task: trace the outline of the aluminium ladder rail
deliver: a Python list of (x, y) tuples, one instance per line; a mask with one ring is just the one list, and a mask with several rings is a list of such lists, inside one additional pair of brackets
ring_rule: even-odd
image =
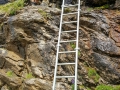
[[(59, 34), (57, 48), (56, 61), (55, 68), (54, 77), (52, 90), (57, 90), (55, 84), (56, 86), (56, 79), (59, 78), (75, 78), (75, 82), (73, 83), (75, 83), (74, 88), (74, 90), (77, 90), (77, 73), (78, 69), (77, 71), (78, 65), (78, 49), (79, 51), (78, 45), (79, 41), (78, 43), (79, 37), (79, 25), (80, 11), (80, 0), (78, 0), (78, 4), (72, 5), (65, 5), (65, 0), (63, 0), (62, 7), (61, 18), (60, 23)], [(57, 67), (60, 65), (75, 65), (75, 75), (73, 76), (57, 76)], [(61, 54), (62, 53), (76, 53), (75, 58), (75, 63), (58, 63), (58, 58), (59, 54)], [(76, 42), (76, 46), (75, 51), (67, 51), (59, 52), (60, 43), (66, 43), (67, 42)], [(76, 36), (76, 40), (62, 41), (61, 40), (61, 33), (69, 33), (70, 32), (77, 32)], [(77, 24), (77, 30), (62, 31), (62, 24), (64, 24), (75, 23), (76, 21)], [(65, 22), (63, 22), (63, 16), (66, 15), (72, 15), (73, 14), (77, 14), (77, 20), (75, 21)], [(73, 6), (78, 6), (78, 11), (76, 12), (64, 14), (64, 8), (67, 7), (75, 7)]]

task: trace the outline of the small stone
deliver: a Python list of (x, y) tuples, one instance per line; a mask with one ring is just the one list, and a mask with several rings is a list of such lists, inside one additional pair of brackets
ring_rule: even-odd
[(4, 85), (1, 89), (2, 90), (9, 90), (7, 86), (8, 85)]
[(36, 67), (32, 68), (33, 75), (34, 74), (39, 77), (42, 78), (43, 78), (42, 71), (38, 68), (40, 67)]
[(18, 66), (23, 67), (24, 67), (24, 62), (22, 61), (18, 61)]

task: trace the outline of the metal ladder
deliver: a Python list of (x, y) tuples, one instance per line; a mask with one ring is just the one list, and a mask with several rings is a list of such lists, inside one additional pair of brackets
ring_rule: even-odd
[[(78, 4), (72, 5), (65, 5), (65, 0), (63, 0), (62, 6), (61, 17), (60, 23), (59, 34), (57, 47), (56, 62), (55, 67), (54, 78), (52, 90), (57, 90), (56, 87), (56, 79), (59, 78), (75, 78), (74, 83), (74, 90), (77, 90), (77, 73), (78, 75), (77, 71), (78, 73), (77, 67), (78, 69), (78, 49), (79, 51), (78, 45), (79, 41), (78, 43), (79, 37), (79, 25), (80, 11), (80, 0), (78, 0)], [(57, 69), (59, 65), (75, 65), (75, 75), (73, 76), (57, 76)], [(58, 63), (58, 58), (59, 54), (61, 54), (62, 53), (75, 53), (75, 62), (73, 63)], [(65, 51), (61, 52), (59, 51), (60, 47), (60, 43), (66, 43), (67, 42), (76, 42), (76, 47), (74, 51)], [(64, 33), (69, 33), (70, 32), (76, 32), (76, 40), (73, 40), (61, 41), (61, 34)], [(77, 23), (77, 30), (62, 31), (62, 25), (65, 24), (69, 24), (70, 23)], [(72, 15), (73, 14), (77, 14), (77, 20), (75, 21), (64, 22), (66, 21), (63, 22), (63, 16), (66, 15)], [(76, 7), (77, 6), (78, 7), (77, 12), (70, 13), (64, 14), (64, 8), (72, 7)]]

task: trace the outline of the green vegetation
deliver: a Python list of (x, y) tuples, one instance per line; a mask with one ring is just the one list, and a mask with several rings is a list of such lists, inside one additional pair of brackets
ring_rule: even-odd
[(106, 9), (110, 8), (110, 5), (109, 4), (105, 4), (105, 5), (98, 7), (88, 7), (86, 10), (89, 12), (93, 10), (97, 10)]
[(71, 87), (73, 88), (70, 90), (74, 90), (74, 84), (73, 83)]
[[(72, 87), (71, 90), (74, 90), (74, 84), (72, 84), (71, 87)], [(77, 89), (79, 90), (79, 86), (77, 86)]]
[(13, 71), (7, 71), (6, 75), (9, 77), (12, 77), (14, 75)]
[(82, 55), (81, 54), (79, 50), (78, 52), (78, 56)]
[(88, 74), (89, 78), (93, 79), (96, 83), (100, 81), (99, 80), (100, 77), (97, 73), (95, 69), (91, 68), (88, 69)]
[(79, 88), (83, 90), (85, 89), (85, 86), (84, 85), (80, 85)]
[(87, 8), (88, 13), (89, 12), (95, 9), (91, 8)]
[(120, 90), (120, 85), (116, 86), (105, 85), (103, 84), (98, 86), (97, 86), (95, 90)]
[(70, 45), (74, 50), (76, 47), (76, 45), (75, 44), (71, 42)]
[(113, 90), (120, 90), (120, 85), (113, 87)]
[(34, 78), (35, 77), (31, 74), (33, 73), (30, 73), (26, 74), (25, 78), (28, 79)]
[(87, 87), (87, 90), (93, 90), (91, 89)]
[(44, 11), (45, 10), (39, 9), (38, 12), (46, 19), (50, 19), (51, 17), (52, 16)]
[(95, 9), (99, 10), (100, 9), (107, 9), (111, 6), (109, 4), (105, 4), (105, 5), (99, 7), (95, 7)]
[[(71, 42), (70, 45), (74, 50), (76, 47), (75, 43)], [(80, 56), (80, 51), (78, 51), (78, 56)]]
[(66, 8), (65, 7), (64, 12), (67, 13), (71, 12), (70, 8)]
[(113, 90), (113, 87), (108, 85), (101, 85), (97, 86), (95, 90)]
[(3, 23), (1, 23), (0, 26), (0, 30), (2, 30)]
[(8, 15), (15, 15), (17, 11), (23, 8), (24, 4), (24, 0), (18, 0), (14, 1), (14, 2), (3, 5), (0, 6), (0, 13), (6, 13)]

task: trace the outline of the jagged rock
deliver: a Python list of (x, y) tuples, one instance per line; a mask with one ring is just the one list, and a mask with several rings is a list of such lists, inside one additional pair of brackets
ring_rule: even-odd
[[(81, 25), (88, 27), (86, 28), (90, 28), (89, 31), (90, 29), (92, 33), (92, 30), (97, 30), (102, 32), (107, 35), (108, 35), (108, 34), (110, 30), (109, 22), (110, 22), (108, 18), (107, 17), (102, 15), (103, 14), (91, 13), (84, 13), (81, 18)], [(84, 28), (85, 28), (85, 27), (84, 26)]]
[(35, 76), (37, 76), (42, 79), (43, 77), (42, 69), (41, 69), (37, 67), (33, 68), (32, 67), (32, 71)]
[(49, 4), (49, 0), (42, 0), (42, 1), (41, 5), (44, 6), (48, 6)]
[(1, 89), (2, 90), (9, 90), (7, 86), (8, 85), (4, 85)]
[(120, 8), (120, 0), (116, 0), (115, 5), (116, 8)]
[[(95, 35), (98, 37), (96, 38), (93, 37), (92, 46), (94, 47), (92, 47), (94, 51), (95, 49), (96, 53), (98, 49), (100, 53), (100, 51), (106, 53), (113, 55), (120, 55), (120, 51), (119, 53), (120, 49), (120, 48), (116, 46), (115, 42), (111, 39), (104, 36), (105, 35), (99, 35), (101, 34), (97, 35), (99, 34)], [(114, 32), (113, 35), (115, 35)]]
[[(114, 80), (115, 81), (117, 82), (114, 82), (115, 84), (120, 82), (119, 81), (118, 79), (120, 78), (119, 68), (118, 70), (119, 63), (116, 63), (117, 59), (108, 57), (97, 53), (93, 53), (94, 60), (96, 67), (98, 67), (101, 73), (100, 73), (103, 78), (104, 76), (104, 79), (110, 83), (112, 83), (112, 85)], [(105, 72), (106, 74), (107, 72), (107, 78), (106, 76)]]
[(4, 83), (3, 84), (2, 80), (0, 80), (0, 88), (3, 87)]
[(34, 78), (26, 81), (25, 80), (25, 84), (23, 90), (51, 90), (52, 88), (52, 84), (48, 81), (37, 78), (35, 80)]
[(16, 89), (14, 88), (19, 88), (19, 87), (22, 83), (22, 79), (21, 78), (16, 76), (12, 74), (13, 75), (9, 76), (6, 71), (5, 73), (5, 69), (4, 71), (2, 70), (0, 70), (0, 80), (2, 80), (2, 82), (7, 82), (5, 83), (11, 87), (11, 88)]
[(65, 83), (63, 85), (63, 82), (57, 82), (56, 85), (56, 89), (59, 90), (66, 89), (71, 90), (72, 87)]
[[(23, 63), (23, 59), (18, 55), (11, 51), (6, 50), (4, 49), (0, 49), (1, 53), (0, 54), (0, 59), (1, 63), (0, 66), (1, 68), (5, 68), (5, 69), (9, 68), (15, 72), (15, 73), (19, 75), (20, 72), (18, 71), (21, 71), (23, 69), (20, 65), (20, 61), (21, 62)], [(23, 65), (22, 65), (23, 67), (25, 66)]]

